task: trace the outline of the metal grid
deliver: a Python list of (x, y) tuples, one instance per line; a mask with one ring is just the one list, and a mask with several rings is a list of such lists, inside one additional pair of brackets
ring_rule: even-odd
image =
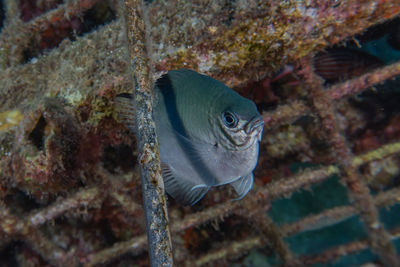
[[(204, 255), (190, 255), (186, 247), (178, 242), (174, 243), (175, 262), (179, 265), (203, 265), (236, 257), (256, 248), (268, 246), (275, 250), (286, 266), (299, 266), (330, 262), (345, 255), (369, 248), (378, 255), (379, 261), (385, 266), (398, 266), (399, 262), (392, 241), (399, 237), (399, 228), (385, 229), (379, 219), (378, 208), (390, 206), (399, 202), (399, 189), (395, 188), (372, 196), (366, 184), (358, 172), (359, 166), (374, 160), (400, 153), (400, 143), (396, 142), (382, 146), (376, 150), (356, 156), (352, 155), (351, 150), (337, 124), (336, 101), (361, 92), (372, 86), (400, 74), (400, 62), (374, 71), (353, 80), (325, 89), (321, 80), (312, 73), (311, 57), (307, 56), (302, 58), (300, 63), (305, 85), (309, 90), (312, 106), (300, 100), (279, 107), (273, 112), (266, 112), (262, 115), (267, 124), (266, 131), (290, 123), (307, 114), (316, 114), (320, 121), (323, 132), (329, 141), (331, 153), (337, 160), (328, 166), (307, 170), (293, 176), (280, 179), (256, 188), (243, 200), (234, 202), (228, 201), (213, 205), (196, 212), (190, 211), (181, 219), (175, 215), (171, 219), (170, 228), (173, 239), (185, 230), (235, 214), (256, 227), (261, 234), (225, 243), (220, 248)], [(119, 206), (129, 214), (142, 215), (142, 205), (131, 196), (132, 191), (113, 188), (126, 186), (126, 183), (113, 183), (104, 173), (100, 166), (92, 169), (92, 175), (99, 177), (93, 182), (88, 182), (86, 187), (74, 185), (61, 199), (47, 201), (48, 206), (28, 213), (17, 214), (6, 201), (1, 200), (0, 219), (0, 246), (4, 248), (13, 241), (20, 240), (45, 262), (57, 266), (75, 266), (81, 264), (88, 266), (114, 261), (126, 253), (140, 257), (146, 250), (146, 237), (144, 233), (133, 236), (124, 241), (117, 241), (111, 247), (93, 248), (81, 253), (77, 247), (65, 249), (61, 248), (60, 243), (50, 238), (41, 227), (62, 216), (66, 216), (81, 208), (99, 207), (111, 198), (117, 200)], [(4, 2), (6, 13), (5, 25), (0, 36), (1, 48), (8, 48), (7, 60), (2, 63), (2, 79), (29, 71), (30, 66), (21, 66), (23, 49), (29, 46), (28, 37), (44, 29), (62, 18), (78, 15), (93, 6), (97, 1), (69, 1), (27, 23), (23, 23), (19, 18), (17, 2), (9, 0)], [(353, 202), (351, 206), (334, 207), (316, 215), (311, 215), (293, 223), (280, 226), (275, 225), (265, 211), (269, 209), (271, 201), (327, 179), (334, 174), (339, 174), (344, 183)], [(368, 230), (368, 239), (353, 242), (326, 250), (315, 256), (294, 254), (283, 239), (301, 232), (333, 225), (357, 214)], [(45, 104), (24, 118), (22, 129), (10, 132), (16, 137), (14, 143), (27, 138), (26, 132), (31, 132), (36, 127), (40, 116), (57, 124), (57, 120), (53, 118)], [(4, 180), (8, 179), (5, 166), (11, 165), (12, 175), (17, 176), (19, 151), (14, 148), (2, 155), (2, 174)], [(15, 107), (19, 99), (15, 98), (8, 100), (2, 99), (2, 111)], [(1, 96), (11, 95), (10, 88), (5, 82)], [(28, 112), (32, 108), (32, 104), (25, 104), (20, 108)], [(113, 31), (120, 29), (121, 25), (113, 24), (108, 27)], [(2, 183), (3, 188), (14, 186), (12, 181)], [(51, 56), (37, 59), (45, 63), (51, 61)], [(181, 209), (173, 205), (170, 214)], [(115, 87), (125, 85), (130, 84), (122, 82)], [(353, 34), (359, 31), (355, 26)], [(21, 35), (14, 34), (17, 30)], [(34, 99), (38, 94), (32, 94)]]

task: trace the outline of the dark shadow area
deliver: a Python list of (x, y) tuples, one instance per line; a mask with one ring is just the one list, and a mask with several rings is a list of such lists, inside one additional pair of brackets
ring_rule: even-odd
[(107, 246), (111, 246), (118, 241), (118, 240), (113, 233), (113, 231), (112, 231), (108, 221), (105, 219), (104, 219), (99, 222), (100, 229), (102, 234), (102, 237)]
[(13, 207), (12, 212), (16, 215), (22, 215), (35, 209), (41, 208), (40, 207), (40, 206), (35, 200), (35, 199), (30, 196), (26, 193), (16, 188), (15, 188), (5, 197), (4, 201), (7, 205), (9, 207)]
[(13, 242), (7, 245), (4, 249), (0, 250), (0, 266), (19, 266), (16, 257), (16, 251), (18, 247), (22, 245), (22, 242), (18, 242), (20, 241), (16, 242)]
[(42, 150), (44, 149), (44, 145), (45, 137), (44, 139), (46, 123), (45, 119), (41, 116), (32, 132), (29, 134), (28, 139), (36, 146), (38, 150)]
[(3, 27), (4, 22), (5, 18), (5, 14), (4, 5), (4, 0), (0, 0), (0, 32)]
[(87, 33), (91, 32), (95, 30), (99, 27), (107, 24), (116, 19), (116, 14), (114, 10), (110, 7), (107, 1), (100, 1), (90, 9), (86, 11), (83, 15), (83, 22), (80, 29), (77, 33), (78, 36), (82, 36)]
[(131, 147), (125, 144), (117, 146), (108, 146), (104, 149), (102, 159), (102, 163), (105, 169), (111, 173), (121, 173), (119, 172), (125, 173), (134, 169), (134, 163), (137, 161), (134, 155)]
[(400, 50), (400, 17), (387, 21), (381, 24), (375, 25), (369, 28), (361, 34), (355, 36), (363, 45), (371, 41), (377, 40), (381, 38), (386, 38), (388, 43), (393, 49)]

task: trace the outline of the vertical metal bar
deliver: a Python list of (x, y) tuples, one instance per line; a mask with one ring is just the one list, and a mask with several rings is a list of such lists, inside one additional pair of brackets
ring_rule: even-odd
[(148, 27), (145, 2), (139, 0), (126, 0), (123, 5), (123, 9), (126, 26), (129, 54), (133, 69), (133, 79), (135, 83), (134, 99), (136, 107), (136, 133), (138, 141), (139, 160), (145, 213), (146, 217), (148, 244), (150, 262), (151, 266), (172, 266), (173, 262), (172, 257), (172, 252), (166, 202), (164, 191), (164, 186), (161, 174), (160, 162), (158, 144), (155, 131), (155, 125), (152, 115), (152, 109), (153, 97), (151, 77), (151, 53), (149, 44), (150, 40), (147, 27)]

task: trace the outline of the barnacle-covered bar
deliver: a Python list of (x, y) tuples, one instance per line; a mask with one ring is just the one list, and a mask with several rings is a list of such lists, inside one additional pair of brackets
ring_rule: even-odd
[(151, 73), (152, 67), (149, 30), (147, 8), (144, 2), (140, 0), (134, 0), (130, 1), (125, 1), (124, 12), (130, 59), (132, 63), (133, 78), (135, 90), (133, 94), (135, 103), (136, 113), (136, 122), (139, 157), (140, 170), (143, 196), (143, 206), (146, 218), (146, 228), (148, 240), (148, 247), (150, 262), (151, 266), (172, 266), (172, 248), (169, 228), (166, 198), (164, 191), (164, 185), (161, 173), (160, 159), (154, 121), (152, 114), (152, 103), (154, 103), (152, 87), (154, 83), (151, 79)]
[[(400, 60), (362, 74), (352, 79), (328, 85), (313, 72), (312, 57), (325, 48), (353, 44), (360, 46), (361, 35), (370, 27), (399, 18), (400, 6), (397, 0), (379, 1), (255, 1), (206, 1), (162, 0), (145, 1), (149, 20), (137, 29), (131, 16), (125, 25), (123, 14), (142, 14), (136, 8), (141, 1), (87, 0), (18, 1), (4, 0), (0, 2), (0, 108), (0, 264), (72, 266), (126, 265), (149, 266), (147, 238), (151, 229), (146, 227), (145, 214), (151, 212), (160, 223), (151, 225), (154, 234), (166, 237), (158, 246), (166, 250), (151, 254), (153, 262), (171, 261), (168, 226), (171, 232), (174, 263), (178, 266), (227, 265), (247, 261), (256, 253), (266, 254), (271, 266), (311, 266), (315, 264), (335, 264), (348, 257), (369, 251), (371, 255), (358, 265), (374, 262), (387, 266), (399, 266), (399, 218), (389, 212), (399, 206), (400, 120), (397, 111), (386, 101), (382, 107), (368, 98), (368, 94), (391, 93), (390, 97), (396, 97), (397, 92), (385, 83), (398, 81), (400, 74)], [(255, 171), (255, 186), (243, 200), (231, 201), (231, 192), (225, 187), (214, 190), (194, 207), (181, 207), (170, 198), (166, 199), (159, 190), (150, 206), (142, 198), (142, 175), (157, 176), (157, 146), (152, 143), (145, 120), (151, 112), (151, 90), (150, 83), (167, 71), (179, 68), (191, 68), (220, 80), (257, 103), (265, 122), (258, 166)], [(138, 133), (130, 133), (114, 114), (114, 97), (121, 93), (132, 93), (134, 73), (144, 93), (136, 92), (137, 102), (144, 104), (138, 112), (143, 120)], [(366, 231), (354, 238), (307, 250), (297, 249), (295, 241), (321, 231), (340, 229), (350, 220)], [(278, 219), (274, 211), (287, 212), (280, 203), (291, 205), (292, 197), (301, 202), (307, 191), (313, 192), (313, 206), (325, 201), (325, 207), (302, 213), (300, 205), (289, 220)], [(317, 194), (326, 183), (337, 183), (338, 189), (321, 201)], [(273, 79), (287, 64), (293, 67), (287, 83)], [(328, 203), (329, 198), (343, 193), (344, 200)], [(376, 116), (360, 111), (364, 105), (376, 112)], [(137, 40), (143, 46), (135, 50)], [(302, 166), (294, 172), (293, 165)]]

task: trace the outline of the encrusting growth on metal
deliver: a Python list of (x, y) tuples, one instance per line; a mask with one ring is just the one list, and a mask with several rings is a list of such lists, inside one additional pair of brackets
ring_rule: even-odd
[(311, 111), (303, 101), (294, 101), (288, 104), (279, 106), (277, 109), (272, 112), (264, 112), (262, 115), (265, 123), (264, 130), (272, 129), (283, 124), (288, 124), (294, 121), (300, 117), (305, 115)]
[(94, 187), (92, 188), (86, 188), (78, 192), (74, 195), (69, 198), (64, 200), (58, 201), (50, 206), (38, 212), (33, 214), (27, 218), (30, 223), (35, 226), (40, 225), (46, 222), (59, 216), (65, 212), (74, 208), (84, 206), (82, 207), (88, 206), (89, 202), (93, 201), (94, 199), (99, 198), (100, 192), (99, 188)]
[[(331, 96), (332, 100), (337, 101), (344, 98), (361, 92), (372, 86), (383, 82), (400, 74), (400, 63), (395, 63), (390, 65), (367, 73), (361, 76), (330, 87), (327, 90), (327, 94)], [(307, 104), (300, 100), (297, 100), (285, 105), (282, 105), (272, 112), (264, 112), (263, 117), (265, 124), (265, 130), (272, 129), (284, 124), (289, 124), (297, 119), (310, 113), (311, 111)]]
[(400, 63), (395, 63), (371, 72), (370, 72), (359, 77), (345, 82), (332, 87), (328, 90), (329, 94), (332, 98), (336, 100), (347, 96), (356, 94), (372, 86), (383, 82), (400, 74)]
[[(342, 222), (351, 217), (358, 215), (358, 211), (352, 206), (338, 206), (315, 215), (311, 215), (304, 218), (294, 223), (286, 224), (281, 225), (281, 231), (284, 236), (289, 236), (293, 235), (297, 233), (319, 229), (333, 225)], [(376, 206), (381, 207), (389, 207), (400, 202), (397, 196), (400, 194), (400, 189), (393, 189), (383, 193), (381, 193), (374, 197), (373, 201)]]
[[(350, 255), (348, 254), (359, 252), (368, 248), (368, 240), (357, 241), (348, 243), (347, 244), (338, 246), (328, 250), (324, 251), (318, 255), (306, 256), (302, 256), (301, 259), (304, 263), (310, 266), (319, 263), (324, 263), (328, 262), (333, 261), (343, 256)], [(400, 228), (396, 228), (389, 231), (392, 239), (398, 239), (400, 232)], [(367, 266), (369, 265), (364, 265)]]
[(135, 83), (134, 98), (136, 110), (136, 121), (140, 171), (142, 184), (144, 207), (146, 218), (148, 243), (150, 262), (151, 266), (172, 266), (172, 250), (168, 219), (166, 200), (164, 193), (164, 186), (161, 173), (160, 160), (158, 145), (155, 129), (155, 125), (152, 115), (153, 94), (152, 89), (153, 84), (151, 80), (151, 56), (149, 31), (148, 26), (145, 2), (138, 0), (124, 1), (123, 7), (126, 26), (129, 54), (132, 66), (133, 76), (133, 80)]
[(25, 221), (21, 221), (17, 216), (13, 215), (9, 209), (5, 208), (2, 202), (0, 202), (0, 216), (1, 220), (0, 227), (0, 236), (2, 243), (6, 244), (10, 241), (8, 237), (15, 236), (15, 235), (26, 242), (31, 246), (33, 250), (40, 254), (42, 258), (54, 265), (58, 265), (62, 266), (67, 264), (67, 260), (73, 267), (76, 263), (76, 259), (68, 259), (67, 253), (65, 252), (44, 236), (39, 230), (36, 225), (30, 223)]
[[(18, 33), (12, 32), (15, 28), (11, 27), (3, 29), (3, 33), (0, 37), (0, 47), (8, 48), (8, 44), (13, 42), (16, 43), (24, 44), (24, 46), (29, 47), (29, 42), (32, 35), (39, 30), (47, 29), (51, 25), (71, 17), (76, 14), (82, 13), (92, 7), (96, 3), (100, 1), (98, 0), (72, 1), (74, 0), (65, 1), (66, 3), (55, 9), (30, 21), (23, 25), (20, 16), (18, 6), (18, 1), (7, 1), (7, 18), (9, 14), (10, 25), (18, 24), (19, 29)], [(9, 53), (6, 60), (9, 65), (14, 66), (20, 64), (22, 55), (19, 47), (9, 49)], [(14, 16), (16, 12), (19, 16)], [(0, 63), (0, 70), (2, 67)]]
[(370, 191), (365, 181), (362, 180), (360, 175), (352, 163), (354, 157), (349, 147), (345, 138), (340, 131), (337, 122), (334, 100), (329, 91), (324, 91), (322, 81), (312, 70), (310, 58), (305, 58), (302, 62), (303, 70), (305, 81), (310, 90), (310, 94), (315, 111), (319, 116), (327, 134), (332, 147), (332, 152), (337, 159), (342, 175), (342, 179), (347, 185), (350, 198), (354, 201), (354, 206), (360, 214), (360, 218), (364, 223), (369, 235), (369, 242), (372, 250), (377, 253), (385, 266), (399, 266), (394, 246), (390, 240), (390, 236), (387, 230), (383, 226), (379, 219), (378, 209), (374, 204)]

